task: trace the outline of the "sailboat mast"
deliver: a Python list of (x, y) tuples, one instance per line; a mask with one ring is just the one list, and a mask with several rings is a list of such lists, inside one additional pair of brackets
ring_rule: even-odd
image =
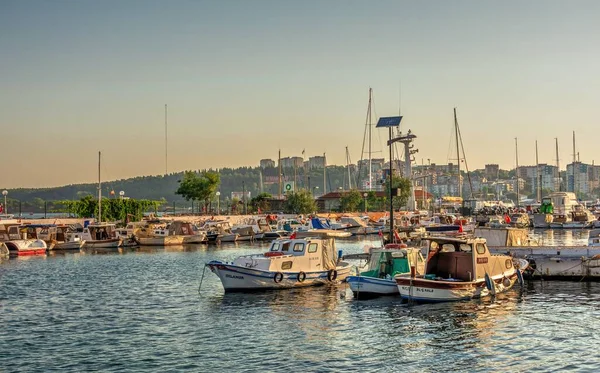
[(101, 181), (101, 153), (99, 150), (98, 155), (98, 210), (98, 222), (102, 222), (102, 204), (101, 200), (102, 196)]
[(351, 178), (350, 163), (350, 158), (348, 148), (346, 145), (346, 160), (347, 164), (348, 180), (348, 189), (351, 190), (352, 188)]
[(457, 174), (458, 196), (462, 198), (462, 187), (460, 171), (460, 158), (459, 143), (458, 124), (457, 119), (456, 108), (454, 108), (454, 112), (455, 132), (456, 147), (457, 161)]
[(559, 154), (558, 139), (556, 138), (555, 137), (556, 157), (557, 177), (555, 181), (555, 191), (561, 191), (560, 173)]
[(327, 165), (326, 158), (326, 154), (325, 152), (323, 156), (324, 160), (324, 164), (323, 177), (323, 194), (326, 194), (326, 173)]
[(536, 147), (536, 173), (537, 197), (537, 201), (541, 203), (541, 177), (539, 164), (538, 151), (538, 144), (537, 139), (535, 143)]
[(278, 171), (279, 177), (278, 175), (279, 187), (279, 199), (282, 199), (282, 174), (281, 155), (281, 151), (279, 148), (278, 159)]
[(575, 133), (573, 130), (573, 162), (572, 167), (573, 183), (573, 187), (572, 191), (575, 193), (577, 193), (576, 186), (576, 182), (575, 171), (577, 159), (576, 158), (576, 146)]
[(167, 111), (167, 104), (165, 104), (165, 175), (169, 174), (168, 173), (168, 130)]
[(516, 193), (517, 197), (516, 206), (517, 208), (519, 206), (520, 198), (520, 193), (519, 172), (518, 151), (518, 140), (515, 136), (515, 149), (516, 169)]
[(372, 188), (372, 88), (369, 88), (369, 92), (368, 115), (368, 126), (369, 148), (369, 167), (368, 174), (369, 172), (368, 179), (368, 189), (371, 190)]

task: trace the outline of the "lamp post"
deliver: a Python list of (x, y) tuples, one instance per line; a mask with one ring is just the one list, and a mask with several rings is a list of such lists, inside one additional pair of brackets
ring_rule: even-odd
[(121, 200), (125, 199), (124, 198), (125, 193), (124, 191), (120, 191), (119, 194)]
[(313, 197), (314, 199), (316, 192), (315, 194), (315, 190), (320, 189), (318, 188), (320, 187), (317, 186), (313, 187)]
[(2, 194), (4, 197), (4, 214), (7, 215), (8, 215), (7, 202), (7, 197), (8, 191), (3, 189)]
[(220, 196), (221, 194), (219, 190), (218, 192), (217, 190), (216, 195), (218, 199), (217, 204), (217, 213), (220, 215), (221, 214), (220, 209)]
[(367, 204), (367, 201), (368, 193), (366, 192), (363, 193), (364, 201), (364, 207), (365, 215), (368, 211)]

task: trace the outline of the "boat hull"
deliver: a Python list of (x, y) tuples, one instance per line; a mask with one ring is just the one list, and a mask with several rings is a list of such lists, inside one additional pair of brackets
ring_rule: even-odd
[(398, 287), (396, 281), (393, 279), (386, 279), (364, 276), (349, 276), (346, 280), (355, 297), (360, 298), (367, 298), (371, 297), (399, 295)]
[(351, 267), (349, 264), (344, 266), (337, 266), (337, 278), (331, 282), (328, 278), (329, 271), (309, 272), (305, 273), (306, 277), (303, 281), (299, 281), (299, 272), (276, 272), (252, 269), (214, 261), (207, 264), (211, 271), (217, 275), (221, 281), (224, 288), (225, 292), (247, 292), (267, 290), (286, 289), (292, 288), (323, 285), (328, 283), (342, 281), (349, 275)]
[(121, 239), (115, 239), (99, 240), (85, 241), (83, 248), (87, 249), (104, 248), (117, 248), (122, 245), (121, 244)]
[(187, 236), (184, 236), (183, 240), (183, 244), (197, 244), (206, 243), (207, 239), (206, 235), (191, 235)]
[(5, 242), (5, 244), (11, 257), (23, 256), (46, 255), (47, 249), (46, 243), (42, 240), (13, 240)]
[(79, 250), (82, 248), (86, 241), (83, 240), (81, 241), (61, 242), (57, 243), (50, 248), (48, 249), (52, 251), (71, 250)]
[(139, 245), (144, 246), (168, 246), (183, 245), (185, 236), (163, 236), (161, 237), (141, 237), (135, 238)]
[[(397, 286), (402, 299), (422, 303), (445, 302), (466, 300), (488, 296), (492, 293), (486, 286), (485, 280), (471, 281), (453, 281), (431, 280), (420, 278), (412, 278), (408, 277), (396, 277)], [(506, 278), (502, 275), (492, 277), (495, 287), (496, 294), (509, 290), (518, 280), (516, 271)]]

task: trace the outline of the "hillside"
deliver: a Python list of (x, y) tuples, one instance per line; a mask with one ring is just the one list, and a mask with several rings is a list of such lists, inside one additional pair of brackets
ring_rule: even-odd
[[(117, 198), (120, 191), (124, 191), (127, 197), (138, 199), (163, 200), (171, 207), (174, 202), (178, 207), (191, 206), (191, 202), (187, 202), (175, 193), (178, 187), (178, 181), (183, 177), (183, 172), (166, 175), (148, 176), (102, 182), (103, 196), (108, 197), (113, 190)], [(9, 190), (8, 199), (9, 213), (19, 212), (19, 202), (22, 212), (43, 212), (46, 204), (48, 211), (53, 210), (55, 201), (66, 200), (75, 200), (89, 194), (97, 195), (97, 183), (78, 184), (49, 188), (22, 188)], [(260, 193), (261, 173), (263, 182), (263, 191), (274, 195), (278, 195), (277, 168), (266, 169), (243, 167), (234, 169), (226, 168), (216, 170), (221, 176), (220, 198), (222, 204), (227, 204), (231, 197), (231, 192), (242, 192), (244, 188), (254, 196)], [(296, 171), (297, 188), (303, 188), (309, 184), (316, 194), (323, 194), (323, 169), (311, 170), (308, 175), (304, 175), (302, 168)], [(344, 166), (328, 166), (327, 171), (327, 191), (335, 190), (340, 187), (347, 188), (347, 172)], [(283, 181), (294, 181), (294, 169), (283, 169)]]

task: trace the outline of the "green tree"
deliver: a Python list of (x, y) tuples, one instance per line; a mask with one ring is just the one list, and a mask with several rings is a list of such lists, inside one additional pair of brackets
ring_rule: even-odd
[[(410, 195), (411, 182), (409, 179), (394, 175), (392, 184), (393, 188), (398, 188), (398, 195), (393, 197), (393, 203), (394, 209), (399, 209), (406, 206)], [(389, 196), (390, 192), (390, 188), (389, 177), (385, 183), (386, 196)], [(389, 197), (386, 197), (386, 204), (387, 202)]]
[[(141, 200), (129, 199), (118, 199), (102, 198), (102, 221), (125, 221), (128, 217), (132, 220), (141, 220), (145, 212), (151, 211), (155, 211), (162, 201)], [(74, 214), (79, 217), (86, 218), (97, 217), (98, 211), (98, 200), (89, 195), (77, 201), (65, 200), (56, 202), (56, 204), (62, 206), (62, 212), (67, 211)]]
[(199, 175), (193, 171), (186, 171), (183, 178), (180, 182), (179, 186), (175, 193), (175, 194), (180, 195), (188, 201), (190, 200), (195, 201), (203, 201), (206, 209), (211, 200), (212, 200), (216, 192), (220, 182), (220, 177), (218, 173), (211, 171), (204, 171)]
[(257, 212), (259, 208), (262, 211), (268, 211), (270, 210), (270, 206), (269, 199), (272, 198), (272, 195), (268, 193), (260, 193), (260, 194), (250, 200), (250, 204), (253, 210)]
[(311, 213), (317, 210), (316, 204), (314, 199), (311, 193), (307, 190), (304, 189), (297, 192), (291, 192), (287, 194), (287, 198), (284, 205), (284, 209), (286, 213), (305, 214)]
[(356, 190), (357, 189), (353, 189), (343, 195), (340, 199), (340, 203), (341, 211), (346, 212), (356, 212), (364, 201), (363, 197), (360, 191)]

